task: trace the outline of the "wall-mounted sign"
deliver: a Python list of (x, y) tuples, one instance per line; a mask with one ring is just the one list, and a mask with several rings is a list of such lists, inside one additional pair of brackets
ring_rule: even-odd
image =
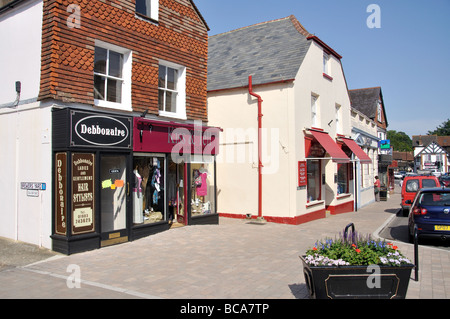
[(92, 232), (95, 230), (94, 223), (95, 183), (94, 184), (95, 170), (95, 154), (88, 154), (74, 153), (72, 157), (72, 233), (75, 235)]
[(57, 153), (55, 156), (55, 189), (54, 188), (55, 196), (55, 233), (66, 236), (67, 226), (67, 188), (66, 184), (67, 180), (67, 153)]
[(21, 182), (21, 189), (24, 190), (46, 190), (46, 183), (32, 182)]
[(30, 197), (39, 197), (39, 190), (36, 190), (30, 189), (28, 190), (27, 191), (27, 196)]
[(132, 145), (131, 136), (131, 118), (116, 116), (91, 113), (76, 111), (71, 111), (71, 130), (70, 145), (75, 146), (108, 147), (130, 149)]
[(302, 187), (307, 186), (307, 162), (305, 161), (299, 161), (298, 164), (298, 187)]

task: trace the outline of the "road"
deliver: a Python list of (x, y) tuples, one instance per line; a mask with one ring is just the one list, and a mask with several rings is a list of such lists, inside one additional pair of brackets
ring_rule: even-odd
[[(379, 235), (384, 238), (403, 242), (408, 243), (408, 217), (404, 217), (400, 209), (400, 202), (398, 208), (399, 210), (396, 215), (391, 221), (383, 230)], [(450, 240), (444, 241), (437, 239), (420, 239), (420, 245), (424, 245), (432, 247), (448, 250), (450, 251)], [(395, 193), (400, 193), (400, 188), (397, 179), (396, 184)]]

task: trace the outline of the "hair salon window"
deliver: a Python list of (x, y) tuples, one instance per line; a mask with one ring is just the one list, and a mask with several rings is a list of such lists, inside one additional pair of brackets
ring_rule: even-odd
[(191, 160), (190, 170), (191, 178), (191, 215), (192, 217), (216, 213), (215, 205), (214, 160), (213, 156), (203, 156), (203, 162), (196, 162), (195, 160)]
[(132, 187), (133, 205), (133, 222), (135, 225), (144, 224), (148, 224), (166, 220), (167, 216), (165, 209), (165, 189), (166, 179), (165, 156), (150, 155), (135, 157), (134, 160)]
[(159, 115), (169, 117), (173, 117), (182, 119), (186, 119), (186, 95), (185, 91), (186, 81), (186, 68), (169, 62), (160, 62), (159, 68), (158, 87), (159, 96), (158, 101), (159, 111)]
[(307, 203), (318, 200), (321, 200), (321, 194), (320, 165), (320, 160), (307, 160)]

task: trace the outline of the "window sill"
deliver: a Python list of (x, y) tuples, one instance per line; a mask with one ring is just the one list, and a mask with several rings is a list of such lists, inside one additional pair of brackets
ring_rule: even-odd
[(336, 198), (339, 199), (351, 197), (352, 194), (348, 193), (344, 193), (346, 194), (338, 194)]
[(323, 200), (317, 200), (310, 202), (306, 204), (306, 208), (317, 206), (324, 204), (325, 201)]
[(126, 104), (120, 103), (111, 102), (100, 100), (95, 99), (94, 101), (94, 105), (97, 107), (101, 107), (108, 108), (125, 111), (132, 111), (132, 108)]
[(152, 18), (148, 16), (138, 12), (135, 12), (135, 17), (142, 20), (147, 21), (156, 25), (159, 25), (159, 21)]
[(323, 73), (323, 77), (330, 81), (333, 81), (333, 77), (332, 77), (329, 75), (325, 73)]
[(170, 112), (163, 111), (159, 111), (159, 116), (163, 117), (172, 118), (183, 120), (187, 120), (187, 118), (185, 114), (174, 113)]

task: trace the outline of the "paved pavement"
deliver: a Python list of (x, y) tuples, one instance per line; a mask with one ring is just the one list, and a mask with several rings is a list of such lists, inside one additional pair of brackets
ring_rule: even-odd
[[(331, 216), (327, 218), (296, 226), (267, 223), (262, 225), (246, 221), (221, 218), (220, 225), (182, 227), (136, 241), (70, 256), (65, 256), (8, 240), (0, 240), (0, 298), (97, 299), (123, 299), (127, 298), (166, 299), (307, 299), (308, 294), (304, 280), (301, 261), (298, 256), (313, 245), (317, 239), (338, 235), (348, 223), (353, 222), (360, 233), (370, 233), (377, 236), (394, 216), (399, 207), (400, 195), (394, 194), (386, 201), (372, 204), (352, 213)], [(414, 270), (406, 299), (435, 299), (450, 298), (450, 252), (432, 247), (420, 246), (420, 282), (414, 282)], [(407, 257), (414, 261), (414, 246), (398, 241), (398, 246)]]

